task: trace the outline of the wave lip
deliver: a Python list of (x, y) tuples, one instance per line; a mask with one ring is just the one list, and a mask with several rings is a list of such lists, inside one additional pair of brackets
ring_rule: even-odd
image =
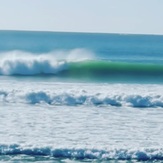
[(105, 160), (129, 160), (146, 161), (159, 160), (163, 160), (163, 150), (162, 148), (158, 149), (153, 148), (149, 149), (113, 149), (107, 150), (93, 149), (80, 149), (70, 148), (72, 149), (66, 148), (60, 148), (56, 149), (51, 147), (39, 147), (41, 148), (31, 146), (29, 147), (24, 147), (20, 145), (14, 144), (12, 145), (0, 145), (0, 155), (19, 155), (38, 156), (47, 156), (57, 158), (66, 158), (80, 160), (88, 159)]

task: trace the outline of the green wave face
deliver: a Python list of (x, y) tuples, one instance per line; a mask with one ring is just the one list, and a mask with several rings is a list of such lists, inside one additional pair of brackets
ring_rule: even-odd
[(113, 81), (117, 80), (122, 81), (143, 81), (145, 82), (150, 80), (151, 81), (157, 81), (163, 82), (163, 65), (149, 64), (129, 63), (117, 62), (97, 61), (85, 61), (81, 62), (71, 62), (67, 71), (62, 72), (62, 75), (69, 77), (83, 79), (81, 78), (93, 80), (98, 80)]

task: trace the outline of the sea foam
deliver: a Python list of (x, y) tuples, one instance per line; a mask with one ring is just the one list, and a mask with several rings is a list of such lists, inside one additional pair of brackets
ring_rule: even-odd
[(46, 156), (58, 158), (64, 158), (82, 160), (86, 159), (107, 160), (131, 160), (144, 161), (159, 160), (163, 160), (163, 149), (152, 148), (148, 149), (110, 149), (106, 150), (94, 149), (86, 149), (74, 148), (70, 149), (66, 148), (57, 148), (59, 149), (52, 147), (41, 147), (27, 146), (15, 144), (9, 145), (1, 144), (0, 147), (0, 155), (13, 155), (11, 156), (18, 155), (38, 156)]
[(3, 75), (31, 75), (50, 74), (56, 74), (61, 71), (66, 70), (68, 67), (68, 62), (79, 61), (92, 58), (92, 53), (87, 50), (83, 49), (72, 49), (74, 50), (66, 51), (61, 50), (59, 51), (55, 51), (45, 54), (37, 54), (21, 51), (14, 51), (4, 52), (0, 54), (1, 58), (0, 65), (0, 74)]
[(10, 90), (0, 90), (0, 100), (1, 102), (10, 103), (23, 103), (35, 105), (37, 104), (41, 105), (46, 104), (53, 106), (59, 106), (57, 105), (64, 106), (77, 106), (81, 105), (88, 106), (116, 106), (121, 107), (119, 106), (140, 107), (163, 107), (163, 97), (160, 93), (156, 94), (151, 93), (148, 95), (138, 92), (133, 94), (131, 92), (126, 94), (121, 92), (122, 93), (106, 92), (101, 91), (91, 92), (83, 89), (79, 90), (72, 89), (68, 90), (62, 88), (62, 90), (57, 90), (60, 88), (54, 88), (51, 90), (34, 90), (30, 89), (26, 90), (26, 89), (22, 90), (18, 89), (18, 90), (14, 89)]

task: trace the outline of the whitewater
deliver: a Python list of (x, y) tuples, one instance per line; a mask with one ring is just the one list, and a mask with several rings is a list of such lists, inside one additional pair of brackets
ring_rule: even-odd
[(56, 162), (60, 163), (89, 162), (98, 162), (124, 163), (143, 162), (148, 163), (159, 162), (163, 162), (163, 118), (163, 49), (162, 45), (163, 41), (163, 36), (141, 35), (104, 34), (72, 33), (42, 32), (0, 31), (0, 64), (0, 162), (42, 162), (49, 163)]

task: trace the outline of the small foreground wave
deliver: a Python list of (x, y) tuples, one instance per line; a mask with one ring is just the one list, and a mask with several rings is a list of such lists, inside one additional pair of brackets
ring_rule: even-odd
[(30, 91), (12, 90), (8, 91), (4, 90), (0, 90), (0, 102), (3, 103), (22, 103), (34, 105), (38, 104), (41, 105), (48, 104), (46, 105), (57, 106), (78, 106), (82, 105), (87, 106), (116, 106), (121, 107), (119, 106), (140, 107), (163, 107), (163, 96), (160, 94), (142, 95), (144, 94), (115, 94), (97, 93), (91, 94), (84, 90), (80, 92), (72, 91), (63, 92), (59, 92), (51, 91), (52, 92), (46, 91), (36, 91), (28, 90)]
[(105, 150), (101, 149), (94, 149), (66, 148), (43, 147), (26, 146), (14, 144), (10, 145), (5, 145), (1, 144), (0, 147), (0, 155), (18, 155), (39, 156), (47, 156), (55, 158), (58, 158), (82, 160), (88, 159), (93, 160), (129, 160), (146, 161), (159, 160), (163, 160), (163, 149), (161, 148), (138, 149), (109, 149)]

